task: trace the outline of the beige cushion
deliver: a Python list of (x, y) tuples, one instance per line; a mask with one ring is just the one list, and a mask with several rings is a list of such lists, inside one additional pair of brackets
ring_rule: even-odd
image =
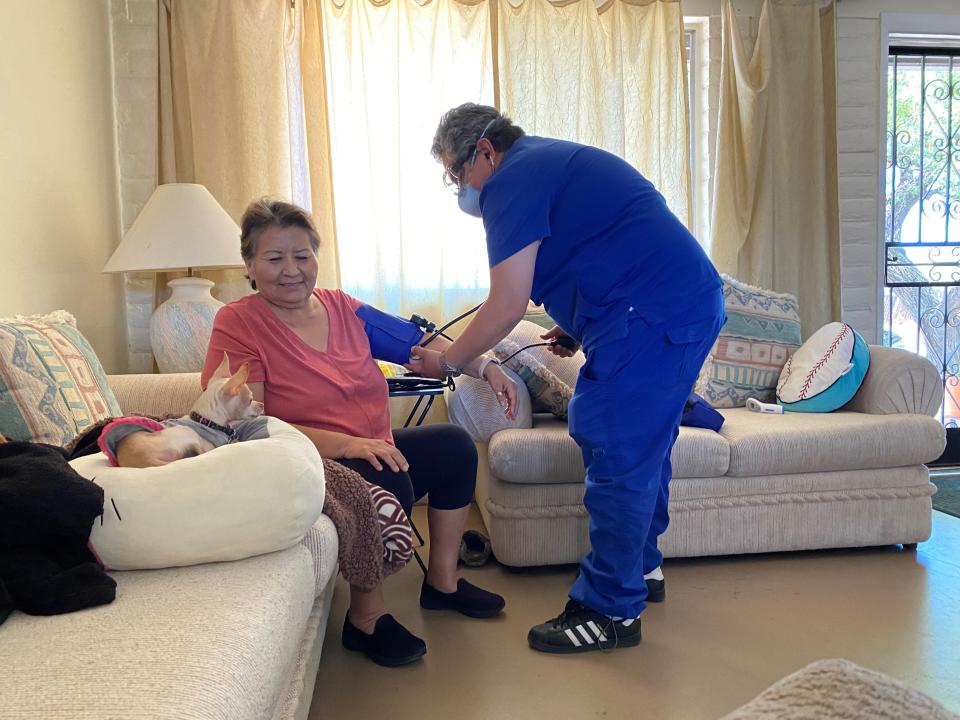
[(182, 416), (188, 414), (201, 393), (199, 373), (173, 373), (169, 374), (145, 374), (111, 375), (107, 378), (124, 415), (138, 414), (151, 417)]
[[(297, 545), (285, 551), (234, 562), (164, 570), (113, 573), (118, 584), (116, 601), (109, 605), (54, 617), (32, 617), (15, 612), (3, 625), (0, 646), (0, 707), (22, 720), (129, 718), (171, 719), (176, 718), (247, 720), (270, 717), (286, 691), (315, 597), (315, 575), (309, 550)], [(335, 567), (335, 559), (328, 566), (331, 573)]]
[(516, 414), (513, 419), (507, 418), (497, 399), (495, 392), (487, 381), (466, 376), (462, 376), (456, 380), (456, 389), (452, 391), (448, 389), (444, 391), (450, 422), (464, 428), (475, 442), (487, 442), (494, 433), (505, 429), (516, 428), (530, 428), (532, 424), (531, 398), (524, 382), (518, 375), (508, 368), (503, 368), (504, 372), (513, 380), (517, 388), (517, 403)]
[(793, 413), (774, 415), (754, 413), (742, 408), (721, 410), (726, 419), (720, 433), (730, 444), (730, 465), (728, 475), (740, 477), (909, 466), (929, 462), (939, 457), (945, 445), (944, 427), (934, 418), (918, 415), (872, 415), (844, 412), (819, 414)]
[[(503, 482), (527, 484), (548, 484), (581, 482), (585, 476), (580, 449), (569, 435), (566, 423), (551, 417), (539, 415), (534, 418), (534, 428), (530, 430), (505, 430), (492, 435), (489, 445), (489, 462), (492, 473)], [(718, 434), (708, 430), (683, 427), (672, 454), (673, 474), (677, 477), (711, 477), (725, 474), (729, 463), (729, 447), (725, 439)]]
[(725, 716), (722, 720), (958, 720), (958, 716), (949, 711), (933, 699), (893, 678), (842, 659), (828, 659), (815, 662), (779, 681), (746, 705)]

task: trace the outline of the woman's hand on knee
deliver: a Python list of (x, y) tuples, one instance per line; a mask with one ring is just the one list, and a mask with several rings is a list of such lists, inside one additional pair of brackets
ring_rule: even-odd
[(378, 471), (382, 471), (384, 463), (392, 472), (408, 472), (409, 464), (401, 452), (394, 446), (383, 440), (363, 438), (351, 438), (346, 444), (343, 457), (350, 459), (362, 459), (367, 461)]

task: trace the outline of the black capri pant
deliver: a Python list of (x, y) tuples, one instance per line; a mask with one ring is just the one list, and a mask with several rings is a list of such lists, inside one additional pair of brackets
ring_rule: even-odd
[(395, 445), (409, 463), (408, 472), (394, 472), (382, 462), (384, 470), (378, 471), (367, 461), (360, 459), (337, 459), (339, 463), (357, 472), (369, 482), (387, 490), (396, 496), (404, 510), (409, 516), (416, 501), (429, 493), (429, 506), (436, 509), (449, 510), (462, 508), (473, 500), (478, 460), (476, 448), (468, 433), (460, 427), (450, 424), (436, 424), (394, 430)]

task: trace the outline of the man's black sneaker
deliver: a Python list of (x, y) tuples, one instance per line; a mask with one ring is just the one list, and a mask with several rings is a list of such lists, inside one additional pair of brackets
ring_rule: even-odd
[(647, 588), (647, 595), (646, 602), (655, 603), (663, 602), (666, 598), (665, 585), (665, 580), (658, 580), (650, 578), (645, 580)]
[(601, 614), (570, 598), (567, 603), (565, 609), (559, 616), (532, 628), (528, 634), (529, 645), (534, 649), (543, 652), (569, 654), (636, 646), (641, 642), (641, 623), (639, 618), (616, 621), (611, 618)]
[(342, 644), (345, 649), (364, 653), (377, 664), (388, 667), (396, 667), (411, 663), (426, 655), (426, 646), (423, 640), (412, 634), (389, 614), (385, 614), (377, 620), (373, 634), (369, 635), (357, 628), (351, 623), (348, 614), (345, 618), (342, 634)]
[(420, 603), (422, 608), (432, 610), (454, 610), (471, 618), (489, 618), (498, 615), (505, 608), (505, 601), (503, 597), (495, 593), (490, 592), (473, 585), (461, 577), (458, 581), (457, 590), (451, 593), (446, 593), (438, 590), (424, 581), (421, 588)]

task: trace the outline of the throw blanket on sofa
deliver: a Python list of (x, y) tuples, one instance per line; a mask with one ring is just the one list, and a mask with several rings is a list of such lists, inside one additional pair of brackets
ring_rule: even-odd
[(92, 524), (103, 511), (103, 492), (101, 488), (77, 474), (69, 465), (63, 451), (53, 446), (26, 442), (0, 443), (0, 623), (14, 608), (33, 615), (61, 614), (113, 602), (116, 584), (104, 571), (87, 547)]

